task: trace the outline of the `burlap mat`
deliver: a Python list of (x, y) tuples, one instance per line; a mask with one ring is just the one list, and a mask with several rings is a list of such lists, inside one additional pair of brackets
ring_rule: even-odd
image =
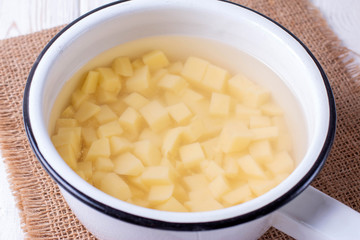
[[(22, 228), (27, 239), (95, 239), (92, 235), (82, 226), (69, 208), (61, 195), (57, 186), (43, 169), (30, 149), (24, 130), (22, 118), (22, 102), (23, 92), (27, 76), (34, 61), (46, 43), (58, 32), (60, 28), (55, 28), (33, 34), (0, 41), (0, 140), (1, 148), (8, 170), (8, 176), (12, 191), (15, 196), (22, 220)], [(238, 0), (237, 2), (254, 9), (274, 19), (298, 36), (310, 49), (321, 63), (331, 83), (335, 96), (338, 115), (338, 124), (336, 140), (330, 156), (324, 168), (312, 185), (334, 198), (344, 203), (354, 209), (360, 212), (360, 164), (359, 155), (360, 133), (360, 108), (358, 102), (360, 95), (358, 84), (360, 80), (360, 72), (348, 58), (348, 51), (340, 45), (339, 41), (313, 6), (305, 0)], [(261, 239), (289, 239), (289, 237), (275, 229), (271, 228)]]

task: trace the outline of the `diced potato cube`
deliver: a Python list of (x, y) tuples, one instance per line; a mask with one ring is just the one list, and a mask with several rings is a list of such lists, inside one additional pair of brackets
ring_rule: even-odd
[(274, 160), (266, 164), (267, 169), (269, 169), (274, 175), (278, 175), (284, 173), (291, 173), (294, 169), (294, 161), (287, 151), (283, 151), (282, 152), (276, 153), (274, 156)]
[(58, 135), (64, 134), (67, 133), (74, 133), (77, 138), (78, 138), (78, 141), (80, 144), (81, 140), (82, 133), (81, 131), (81, 127), (62, 127), (58, 129)]
[(175, 184), (174, 188), (173, 197), (180, 201), (180, 202), (184, 202), (188, 200), (189, 198), (188, 199), (188, 194), (187, 192), (181, 184), (177, 183), (178, 184)]
[(124, 175), (137, 176), (141, 174), (144, 170), (144, 167), (142, 163), (137, 157), (132, 154), (128, 152), (127, 152), (120, 155), (114, 159), (114, 172), (120, 175)]
[(209, 115), (210, 102), (208, 99), (205, 99), (201, 100), (193, 102), (183, 101), (192, 112), (197, 115), (195, 118), (199, 118), (203, 120), (208, 119), (213, 116)]
[(194, 117), (188, 126), (184, 127), (183, 138), (184, 142), (191, 143), (192, 143), (196, 141), (204, 134), (205, 130), (204, 125), (202, 120), (196, 117), (195, 118)]
[(92, 162), (88, 161), (84, 161), (86, 162), (78, 162), (78, 167), (77, 167), (80, 172), (81, 170), (84, 174), (85, 180), (87, 181), (92, 178), (93, 170), (93, 166)]
[(92, 161), (99, 157), (106, 157), (106, 158), (110, 157), (110, 147), (109, 140), (106, 138), (102, 138), (97, 140), (92, 143), (88, 152), (87, 153), (85, 160), (90, 161)]
[(254, 179), (250, 179), (248, 183), (250, 188), (252, 192), (255, 196), (260, 196), (264, 194), (270, 190), (274, 187), (274, 182), (270, 180), (264, 180)]
[(156, 205), (156, 209), (164, 211), (177, 212), (188, 212), (188, 211), (176, 198), (172, 197), (170, 197), (167, 201), (157, 206)]
[(212, 92), (222, 92), (224, 91), (227, 84), (227, 81), (229, 77), (229, 73), (226, 70), (211, 64), (209, 64), (207, 68), (204, 76), (202, 80), (202, 84), (204, 85), (206, 89)]
[(161, 151), (164, 157), (171, 159), (172, 159), (177, 155), (179, 146), (181, 142), (182, 138), (182, 134), (184, 130), (182, 127), (178, 127), (176, 128), (175, 128), (168, 130), (164, 138), (163, 145), (162, 143)]
[(207, 199), (212, 199), (214, 198), (210, 190), (206, 187), (204, 188), (200, 188), (195, 190), (191, 190), (189, 193), (189, 197), (190, 201), (197, 201), (195, 202), (205, 201)]
[(100, 75), (99, 72), (93, 71), (89, 71), (81, 88), (81, 91), (87, 94), (91, 94), (96, 92), (97, 87), (99, 80)]
[(212, 93), (209, 110), (210, 114), (214, 115), (215, 116), (219, 116), (224, 117), (229, 115), (230, 111), (231, 100), (230, 96), (223, 94), (217, 93), (213, 92), (215, 93)]
[(255, 86), (255, 83), (251, 81), (243, 75), (241, 74), (237, 74), (228, 80), (228, 89), (231, 95), (239, 100), (243, 102), (245, 100), (246, 96), (246, 92), (247, 92), (249, 88), (251, 88)]
[(224, 206), (216, 200), (212, 198), (208, 198), (203, 201), (188, 201), (184, 203), (184, 206), (193, 212), (206, 211), (210, 211), (224, 208)]
[(72, 105), (73, 106), (75, 110), (77, 110), (81, 104), (89, 98), (89, 95), (80, 90), (75, 90), (77, 91), (74, 91), (71, 97), (71, 101)]
[(126, 87), (129, 92), (137, 92), (141, 94), (146, 95), (148, 94), (151, 87), (150, 82), (150, 74), (148, 66), (143, 66), (135, 71), (133, 76), (127, 79), (126, 82)]
[(239, 167), (237, 162), (233, 157), (229, 157), (229, 156), (224, 158), (223, 163), (224, 174), (225, 176), (230, 178), (234, 178), (239, 176)]
[(211, 181), (209, 185), (209, 189), (212, 194), (216, 199), (220, 199), (221, 196), (231, 190), (228, 182), (224, 176), (222, 175), (218, 175), (216, 178)]
[(268, 103), (267, 103), (261, 106), (261, 110), (263, 114), (270, 116), (279, 116), (283, 115), (283, 111), (281, 107), (278, 105), (272, 102)]
[(149, 100), (138, 93), (135, 92), (128, 95), (128, 96), (124, 98), (124, 102), (129, 106), (137, 110), (144, 106), (148, 103), (149, 103)]
[(271, 95), (269, 91), (269, 90), (266, 89), (259, 86), (255, 86), (247, 89), (244, 95), (244, 97), (243, 101), (244, 105), (252, 107), (258, 107), (265, 103), (269, 100)]
[(95, 187), (100, 189), (101, 182), (104, 177), (106, 176), (107, 172), (100, 171), (96, 171), (96, 169), (93, 173), (92, 177), (93, 183), (93, 184)]
[(219, 144), (220, 149), (225, 153), (228, 153), (239, 152), (243, 150), (248, 146), (251, 141), (252, 137), (252, 134), (242, 122), (238, 121), (230, 121), (225, 124), (223, 129), (220, 135)]
[(151, 70), (155, 70), (166, 67), (169, 65), (169, 62), (166, 56), (162, 51), (158, 50), (154, 50), (144, 55), (142, 59), (143, 59), (143, 61)]
[(251, 178), (262, 179), (266, 179), (266, 177), (265, 173), (260, 165), (249, 155), (246, 155), (238, 159), (238, 163), (240, 167), (240, 168), (247, 176)]
[(207, 166), (202, 169), (204, 170), (202, 170), (209, 180), (211, 181), (213, 180), (220, 175), (223, 175), (224, 173), (224, 169), (217, 164), (216, 162), (212, 161), (211, 160)]
[(145, 166), (154, 166), (159, 164), (161, 160), (161, 153), (159, 149), (149, 140), (143, 140), (134, 143), (134, 147), (133, 151), (136, 156), (140, 159)]
[(99, 112), (94, 116), (98, 122), (100, 124), (104, 124), (109, 122), (112, 121), (116, 120), (118, 118), (117, 116), (111, 109), (108, 105), (101, 105), (100, 108), (101, 108)]
[(124, 77), (131, 77), (133, 74), (133, 68), (130, 60), (129, 57), (125, 57), (123, 56), (115, 59), (112, 64), (112, 68), (115, 73), (120, 75)]
[(113, 102), (108, 104), (109, 108), (110, 107), (119, 117), (127, 107), (127, 104), (121, 99), (115, 99), (117, 100)]
[(190, 83), (196, 86), (201, 86), (201, 82), (205, 74), (207, 68), (209, 64), (208, 62), (202, 59), (195, 57), (189, 57), (186, 61), (182, 70), (181, 75), (187, 79)]
[(58, 152), (61, 157), (69, 166), (71, 168), (74, 170), (77, 169), (77, 159), (76, 154), (75, 154), (73, 149), (70, 144), (66, 144), (68, 145), (63, 145), (56, 147), (57, 152)]
[(166, 69), (159, 69), (157, 70), (152, 73), (150, 81), (151, 81), (151, 85), (153, 86), (157, 86), (157, 85), (161, 78), (170, 72)]
[(143, 63), (142, 59), (138, 58), (139, 59), (134, 59), (136, 60), (132, 61), (132, 66), (134, 70), (137, 70), (145, 66), (144, 61)]
[(52, 136), (51, 139), (53, 144), (56, 148), (62, 146), (67, 145), (71, 146), (73, 150), (76, 157), (78, 157), (80, 153), (81, 147), (80, 142), (81, 144), (79, 137), (75, 131), (70, 131), (68, 132), (59, 133), (57, 134)]
[(255, 108), (248, 107), (241, 104), (237, 104), (235, 108), (235, 113), (237, 117), (241, 119), (248, 120), (253, 116), (261, 116), (261, 111), (259, 109)]
[(275, 126), (270, 126), (272, 127), (267, 127), (255, 128), (251, 129), (251, 131), (253, 135), (253, 140), (256, 140), (273, 139), (279, 136), (279, 132), (277, 127)]
[(172, 182), (172, 177), (170, 173), (170, 168), (167, 166), (148, 166), (150, 167), (146, 167), (141, 176), (142, 182), (147, 185), (149, 186), (154, 185), (162, 185), (171, 184)]
[(222, 200), (227, 204), (231, 206), (237, 204), (242, 203), (246, 201), (250, 198), (252, 197), (252, 193), (250, 189), (248, 184), (245, 184), (229, 192), (222, 196)]
[(99, 112), (101, 109), (99, 106), (93, 103), (86, 101), (82, 103), (79, 108), (75, 114), (75, 119), (81, 123), (89, 119)]
[(175, 121), (177, 124), (182, 125), (188, 123), (191, 118), (193, 114), (192, 113), (185, 104), (181, 102), (182, 103), (180, 103), (167, 107), (167, 109), (170, 115)]
[(216, 152), (219, 150), (217, 146), (218, 146), (218, 144), (219, 138), (217, 137), (210, 139), (201, 143), (202, 148), (204, 151), (205, 155), (207, 159), (212, 160), (214, 157)]
[(186, 81), (180, 76), (172, 74), (166, 74), (158, 81), (157, 85), (162, 89), (173, 92), (174, 93), (178, 93), (183, 91), (187, 85)]
[(121, 177), (114, 173), (107, 173), (101, 181), (100, 186), (100, 190), (114, 197), (125, 201), (132, 197), (131, 191), (128, 185), (127, 184)]
[(142, 177), (141, 175), (137, 176), (133, 176), (127, 175), (128, 176), (123, 176), (129, 183), (130, 186), (133, 186), (140, 190), (144, 193), (148, 193), (149, 189), (149, 186), (152, 186), (150, 185), (145, 185), (143, 181), (142, 182)]
[(86, 127), (82, 128), (82, 137), (86, 145), (86, 146), (90, 146), (92, 143), (93, 142), (98, 139), (97, 136), (96, 130), (92, 127)]
[(249, 148), (249, 152), (250, 154), (254, 159), (260, 163), (264, 163), (269, 162), (273, 159), (272, 149), (269, 141), (267, 140), (259, 140), (261, 141), (257, 141), (250, 144)]
[(110, 68), (104, 67), (100, 68), (97, 69), (97, 70), (100, 74), (99, 83), (99, 87), (108, 92), (118, 94), (120, 91), (122, 87), (121, 80), (119, 76)]
[(73, 118), (75, 113), (75, 108), (74, 110), (73, 106), (69, 105), (71, 106), (66, 107), (63, 112), (62, 112), (60, 117), (63, 118)]
[(200, 144), (197, 142), (190, 144), (180, 147), (179, 151), (180, 157), (186, 168), (192, 168), (198, 166), (203, 159), (204, 161), (205, 157), (203, 151)]
[(194, 175), (184, 176), (182, 180), (183, 180), (185, 188), (189, 191), (199, 190), (200, 189), (204, 189), (208, 187), (209, 183), (206, 176), (203, 174), (192, 174)]
[(102, 138), (114, 136), (120, 136), (123, 132), (123, 130), (118, 120), (116, 120), (102, 125), (98, 127), (97, 134), (99, 138)]
[(158, 101), (154, 100), (144, 106), (139, 110), (141, 114), (151, 129), (157, 132), (167, 128), (171, 124), (171, 120), (165, 107), (162, 106)]
[(119, 95), (115, 92), (111, 92), (101, 89), (103, 88), (98, 88), (96, 92), (96, 99), (99, 104), (109, 104), (114, 103), (118, 100), (117, 95)]
[(79, 126), (79, 124), (77, 120), (72, 118), (60, 118), (56, 120), (55, 131), (57, 132), (59, 128), (70, 127), (75, 127)]
[(189, 104), (203, 100), (204, 100), (204, 96), (197, 92), (191, 89), (187, 88), (186, 88), (183, 93), (182, 96), (182, 101), (187, 104)]
[(172, 184), (170, 185), (155, 185), (150, 187), (149, 196), (148, 194), (148, 199), (151, 204), (159, 204), (167, 200), (172, 196), (174, 189), (174, 185)]
[(114, 169), (114, 165), (111, 159), (110, 158), (100, 157), (96, 159), (95, 158), (94, 165), (95, 169), (99, 171), (101, 171), (108, 172), (113, 170)]
[(140, 134), (138, 139), (139, 141), (144, 140), (150, 140), (155, 146), (160, 147), (162, 146), (163, 142), (163, 138), (162, 134), (157, 133), (153, 131), (149, 128), (145, 128)]
[(113, 136), (110, 139), (110, 141), (111, 155), (114, 156), (118, 155), (127, 151), (131, 151), (133, 148), (133, 144), (127, 139), (123, 137)]
[(140, 131), (143, 124), (143, 121), (141, 116), (134, 108), (130, 107), (128, 107), (122, 114), (119, 119), (119, 121), (124, 130), (129, 134), (131, 135), (129, 136), (137, 137)]
[(183, 68), (183, 63), (179, 61), (175, 62), (174, 62), (170, 64), (167, 68), (168, 71), (173, 74), (180, 74)]
[(168, 106), (169, 106), (177, 104), (182, 101), (181, 96), (181, 94), (179, 94), (169, 91), (165, 91), (163, 95), (162, 99), (167, 107)]
[(249, 127), (252, 128), (258, 128), (267, 127), (271, 126), (271, 119), (269, 117), (265, 116), (250, 116)]

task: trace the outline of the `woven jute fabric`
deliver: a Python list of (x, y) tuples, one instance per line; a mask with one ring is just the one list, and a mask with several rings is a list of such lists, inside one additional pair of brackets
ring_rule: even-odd
[[(95, 239), (92, 235), (84, 228), (71, 211), (63, 198), (56, 184), (43, 169), (31, 150), (24, 130), (22, 116), (22, 98), (27, 76), (36, 58), (45, 45), (62, 27), (58, 27), (29, 35), (4, 40), (0, 41), (0, 143), (2, 152), (7, 168), (8, 178), (20, 212), (23, 230), (27, 239)], [(312, 185), (332, 197), (342, 202), (355, 210), (360, 211), (360, 161), (359, 157), (360, 133), (360, 106), (357, 101), (360, 97), (359, 85), (360, 77), (360, 72), (349, 57), (348, 52), (330, 29), (318, 11), (307, 0), (238, 0), (236, 2), (256, 10), (268, 16), (286, 27), (305, 43), (319, 61), (324, 69), (330, 82), (335, 96), (338, 118), (337, 133), (334, 145), (330, 155), (323, 169)], [(272, 228), (261, 239), (290, 239), (290, 237)]]

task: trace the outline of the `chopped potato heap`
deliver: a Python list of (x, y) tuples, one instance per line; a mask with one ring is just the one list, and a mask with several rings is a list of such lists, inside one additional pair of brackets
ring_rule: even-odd
[(265, 193), (278, 184), (294, 170), (294, 162), (291, 156), (291, 143), (281, 109), (271, 98), (270, 92), (240, 74), (232, 76), (226, 70), (197, 57), (190, 57), (184, 62), (170, 62), (163, 52), (158, 50), (147, 53), (140, 58), (133, 60), (127, 57), (116, 58), (111, 67), (100, 67), (88, 72), (80, 86), (73, 93), (70, 102), (57, 121), (52, 141), (58, 152), (70, 167), (91, 184), (113, 197), (138, 205), (161, 210), (182, 212), (215, 210), (245, 202)]

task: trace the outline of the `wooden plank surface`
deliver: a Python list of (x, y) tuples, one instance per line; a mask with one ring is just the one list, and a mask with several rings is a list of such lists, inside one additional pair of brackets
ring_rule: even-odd
[[(43, 0), (0, 0), (0, 39), (8, 38), (30, 33), (68, 23), (85, 13), (101, 5), (112, 2), (108, 0), (63, 0), (59, 1)], [(331, 27), (343, 42), (352, 52), (360, 65), (360, 0), (311, 0), (320, 10)], [(14, 202), (14, 198), (10, 192), (8, 183), (6, 177), (5, 167), (0, 151), (0, 239), (12, 240), (23, 239), (24, 237), (20, 227), (20, 222)]]

